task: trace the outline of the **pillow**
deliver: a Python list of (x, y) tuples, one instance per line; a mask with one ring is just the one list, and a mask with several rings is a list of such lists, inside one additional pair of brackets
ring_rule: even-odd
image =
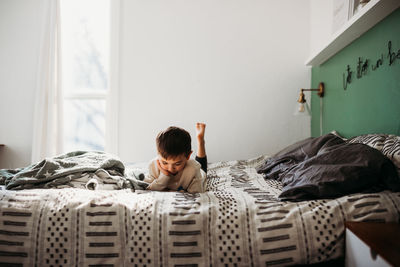
[(400, 136), (384, 134), (365, 134), (348, 139), (348, 143), (360, 143), (365, 144), (376, 149), (380, 151), (391, 160), (395, 164), (398, 169), (400, 169)]
[(332, 134), (340, 138), (345, 141), (348, 139), (346, 138), (345, 138), (335, 130), (331, 131), (330, 134)]

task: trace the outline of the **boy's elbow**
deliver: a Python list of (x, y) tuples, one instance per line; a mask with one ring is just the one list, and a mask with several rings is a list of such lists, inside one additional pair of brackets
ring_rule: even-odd
[(204, 193), (204, 188), (201, 183), (195, 183), (187, 189), (187, 192), (192, 193)]
[(190, 193), (194, 194), (195, 193), (203, 193), (203, 191), (202, 190), (194, 189), (188, 189), (187, 192)]

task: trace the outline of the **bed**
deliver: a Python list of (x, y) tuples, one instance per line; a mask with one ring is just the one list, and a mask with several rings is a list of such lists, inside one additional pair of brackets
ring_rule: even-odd
[[(208, 168), (207, 192), (196, 194), (125, 189), (115, 190), (90, 190), (78, 188), (7, 190), (2, 186), (0, 192), (0, 265), (9, 266), (240, 266), (282, 266), (321, 263), (344, 259), (344, 221), (400, 222), (400, 193), (388, 190), (366, 193), (355, 193), (335, 198), (318, 199), (299, 201), (282, 201), (279, 197), (283, 186), (281, 182), (273, 179), (266, 179), (256, 168), (270, 157), (264, 155), (253, 159), (211, 163)], [(381, 151), (397, 164), (400, 157), (400, 137), (388, 135), (364, 135), (345, 142), (364, 143)], [(143, 164), (127, 166), (127, 171), (146, 171)]]

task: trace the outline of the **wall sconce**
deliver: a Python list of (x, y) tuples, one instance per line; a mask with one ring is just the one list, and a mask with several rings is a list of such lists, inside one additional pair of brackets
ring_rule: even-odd
[(306, 102), (304, 91), (317, 91), (318, 96), (322, 98), (324, 95), (324, 83), (320, 82), (322, 83), (319, 83), (319, 88), (317, 89), (301, 89), (301, 91), (299, 97), (297, 101), (298, 103), (295, 111), (295, 115), (311, 115), (310, 109)]

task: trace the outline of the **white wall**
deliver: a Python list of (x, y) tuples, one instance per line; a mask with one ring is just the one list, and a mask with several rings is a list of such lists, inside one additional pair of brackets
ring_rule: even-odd
[(333, 0), (323, 0), (325, 1), (317, 0), (310, 0), (310, 51), (310, 55), (313, 55), (326, 45), (330, 39), (333, 33), (332, 28), (333, 30), (332, 20), (333, 22)]
[(34, 92), (36, 85), (36, 74), (38, 56), (40, 29), (39, 30), (40, 10), (40, 1), (10, 0), (0, 0), (0, 126), (0, 143), (6, 144), (6, 148), (0, 148), (0, 168), (12, 168), (24, 166), (30, 163), (32, 136), (32, 119)]
[(308, 118), (302, 121), (292, 115), (300, 87), (307, 88), (310, 83), (310, 70), (303, 65), (309, 54), (309, 0), (294, 1), (270, 0), (213, 0), (191, 1), (184, 0), (154, 1), (122, 0), (120, 55), (120, 102), (119, 153), (124, 161), (146, 161), (155, 156), (154, 138), (158, 132), (172, 124), (188, 129), (193, 137), (195, 121), (207, 122), (206, 141), (209, 161), (244, 159), (262, 154), (271, 154), (291, 143), (310, 135), (310, 126)]
[[(155, 156), (155, 136), (161, 130), (172, 124), (184, 127), (194, 134), (194, 123), (201, 120), (207, 123), (207, 150), (210, 161), (248, 158), (262, 154), (272, 154), (288, 144), (308, 136), (310, 132), (309, 120), (299, 120), (292, 115), (299, 88), (310, 86), (310, 70), (303, 65), (309, 54), (310, 9), (309, 0), (294, 1), (268, 0), (213, 0), (191, 1), (184, 0), (154, 1), (121, 0), (120, 65), (119, 79), (120, 85), (119, 155), (126, 161), (146, 161)], [(33, 103), (36, 78), (40, 31), (41, 0), (0, 0), (0, 142), (7, 145), (5, 151), (0, 152), (0, 168), (15, 168), (30, 164)]]

